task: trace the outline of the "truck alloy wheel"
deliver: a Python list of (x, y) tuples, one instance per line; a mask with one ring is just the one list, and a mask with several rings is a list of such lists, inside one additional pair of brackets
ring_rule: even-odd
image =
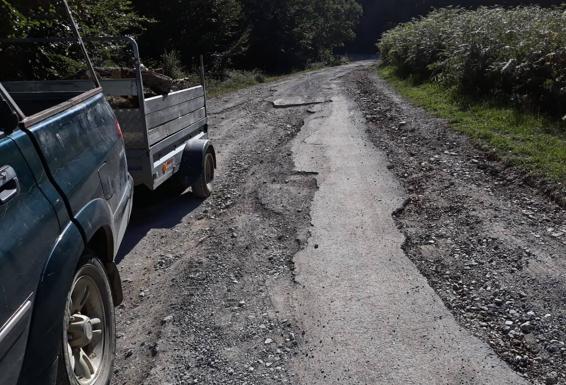
[(64, 368), (60, 367), (59, 380), (58, 384), (73, 385), (107, 385), (110, 381), (115, 350), (115, 336), (114, 311), (109, 284), (103, 267), (97, 259), (91, 259), (77, 271), (67, 301), (64, 322), (62, 354), (61, 360), (64, 364)]

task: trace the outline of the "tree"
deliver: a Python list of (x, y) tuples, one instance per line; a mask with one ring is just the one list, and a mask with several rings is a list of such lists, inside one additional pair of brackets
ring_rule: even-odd
[(136, 8), (140, 13), (156, 20), (141, 38), (142, 47), (144, 54), (155, 58), (167, 51), (179, 51), (184, 63), (190, 63), (201, 54), (209, 58), (216, 57), (226, 65), (227, 55), (231, 52), (231, 56), (239, 52), (238, 41), (240, 46), (245, 45), (245, 41), (242, 41), (243, 29), (242, 12), (239, 0), (177, 0), (164, 2), (157, 8), (153, 0), (135, 0), (134, 3)]
[(282, 71), (295, 67), (303, 67), (310, 62), (326, 60), (332, 55), (335, 49), (341, 47), (355, 36), (354, 30), (362, 11), (358, 3), (354, 0), (283, 0), (275, 2), (259, 0), (243, 0), (244, 11), (250, 31), (250, 49), (242, 60), (246, 66), (256, 66), (271, 70)]
[[(40, 37), (55, 36), (59, 37), (70, 36), (69, 23), (61, 1), (34, 0), (0, 0), (0, 17), (7, 22), (0, 27), (0, 37)], [(119, 36), (125, 34), (139, 34), (149, 20), (134, 13), (130, 0), (68, 0), (69, 4), (80, 27), (84, 36)]]
[[(29, 46), (6, 44), (0, 53), (2, 79), (59, 78), (75, 74), (84, 67), (82, 55), (76, 44), (48, 44)], [(62, 3), (44, 0), (0, 0), (0, 19), (7, 21), (0, 26), (0, 38), (54, 37), (65, 38), (72, 38), (69, 21)], [(140, 33), (149, 20), (136, 14), (133, 10), (130, 0), (69, 0), (69, 4), (80, 27), (83, 37), (117, 36)], [(90, 47), (92, 55), (108, 56), (106, 47)]]

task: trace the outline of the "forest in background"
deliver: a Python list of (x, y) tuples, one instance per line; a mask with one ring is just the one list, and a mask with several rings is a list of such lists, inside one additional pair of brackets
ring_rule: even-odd
[[(400, 23), (425, 14), (436, 8), (448, 5), (475, 7), (482, 5), (522, 5), (535, 3), (543, 5), (558, 4), (562, 1), (544, 0), (535, 1), (515, 0), (312, 0), (169, 0), (156, 3), (150, 0), (68, 0), (74, 10), (84, 36), (118, 36), (127, 34), (138, 37), (144, 62), (152, 66), (165, 67), (173, 75), (181, 69), (191, 70), (201, 54), (205, 56), (208, 66), (218, 73), (234, 68), (246, 70), (259, 70), (269, 73), (282, 73), (305, 68), (314, 63), (337, 63), (337, 55), (376, 53), (376, 43), (383, 32)], [(69, 29), (56, 2), (44, 0), (0, 0), (0, 17), (4, 21), (0, 26), (0, 37), (10, 37), (68, 35)], [(75, 70), (65, 54), (59, 54), (58, 63), (50, 71)], [(45, 65), (41, 58), (35, 58), (38, 67)]]
[[(145, 62), (150, 63), (163, 57), (171, 65), (179, 64), (189, 68), (203, 54), (210, 66), (219, 70), (230, 68), (255, 69), (276, 73), (304, 67), (313, 62), (327, 62), (332, 60), (334, 52), (355, 38), (355, 31), (363, 10), (356, 0), (185, 0), (163, 1), (157, 7), (153, 0), (68, 0), (84, 36), (119, 36), (127, 34), (138, 37)], [(68, 25), (57, 3), (41, 0), (0, 0), (0, 17), (8, 22), (0, 26), (0, 37), (49, 36), (69, 35)]]

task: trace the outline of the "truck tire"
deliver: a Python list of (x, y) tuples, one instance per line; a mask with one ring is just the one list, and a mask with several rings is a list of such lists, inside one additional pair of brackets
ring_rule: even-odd
[(68, 294), (63, 321), (63, 331), (60, 349), (57, 385), (109, 385), (111, 381), (116, 345), (115, 316), (113, 300), (109, 282), (102, 263), (96, 258), (89, 255), (87, 261), (79, 267), (76, 273), (70, 290)]
[(208, 198), (212, 194), (213, 190), (213, 185), (215, 173), (215, 166), (214, 155), (210, 151), (206, 153), (203, 163), (203, 169), (200, 176), (192, 186), (192, 192), (195, 197), (203, 199)]

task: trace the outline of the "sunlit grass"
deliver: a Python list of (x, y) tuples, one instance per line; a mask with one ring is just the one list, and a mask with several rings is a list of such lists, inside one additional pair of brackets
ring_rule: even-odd
[(393, 67), (379, 67), (378, 72), (386, 80), (400, 93), (416, 104), (432, 112), (437, 116), (448, 120), (453, 128), (468, 135), (472, 138), (490, 146), (504, 159), (531, 172), (544, 176), (557, 182), (566, 183), (566, 123), (506, 106), (499, 106), (493, 103), (466, 100), (459, 96), (452, 90), (431, 82), (418, 83), (398, 77)]

